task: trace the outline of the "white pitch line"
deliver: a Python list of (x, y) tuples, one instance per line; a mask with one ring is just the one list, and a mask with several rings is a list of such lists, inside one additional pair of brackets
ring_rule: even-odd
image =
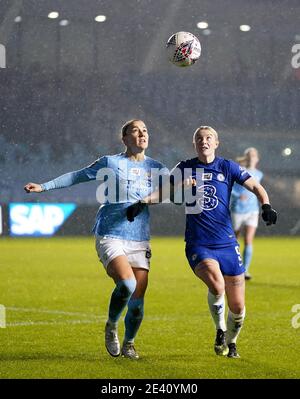
[(88, 317), (97, 319), (102, 320), (105, 318), (103, 317), (92, 314), (89, 314), (77, 312), (72, 312), (57, 310), (45, 309), (31, 308), (11, 307), (6, 307), (5, 306), (6, 310), (20, 312), (38, 313), (55, 314), (59, 314), (69, 316), (71, 316)]
[(7, 327), (30, 326), (42, 325), (40, 326), (49, 325), (57, 325), (76, 324), (93, 324), (98, 323), (101, 321), (91, 320), (67, 320), (65, 321), (60, 321), (56, 322), (56, 321), (51, 322), (47, 321), (41, 321), (33, 322), (35, 321), (17, 322), (7, 323), (6, 326)]
[[(92, 324), (99, 323), (106, 320), (106, 316), (98, 316), (94, 314), (89, 314), (78, 312), (72, 312), (52, 309), (34, 308), (10, 307), (6, 307), (6, 310), (16, 312), (39, 313), (48, 314), (70, 316), (74, 316), (86, 318), (87, 319), (80, 320), (82, 319), (70, 320), (35, 321), (29, 320), (25, 321), (15, 322), (6, 323), (6, 327), (30, 326), (34, 326), (63, 325), (74, 324), (72, 325), (81, 324)], [(166, 316), (146, 316), (144, 321), (173, 321), (178, 320), (178, 317)]]

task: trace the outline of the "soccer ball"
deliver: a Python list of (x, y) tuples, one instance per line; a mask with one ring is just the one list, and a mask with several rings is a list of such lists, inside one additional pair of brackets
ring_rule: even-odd
[(173, 64), (180, 67), (184, 67), (192, 65), (199, 59), (201, 52), (201, 46), (200, 42), (196, 36), (191, 33), (187, 32), (177, 32), (171, 36), (168, 40), (166, 45), (169, 59)]

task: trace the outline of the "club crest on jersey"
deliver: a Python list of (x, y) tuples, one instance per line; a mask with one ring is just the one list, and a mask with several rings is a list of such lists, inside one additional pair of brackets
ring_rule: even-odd
[(224, 181), (225, 180), (225, 176), (221, 173), (220, 172), (217, 176), (217, 180), (220, 181)]
[(131, 174), (138, 176), (140, 176), (141, 172), (141, 169), (137, 168), (131, 168), (130, 171)]
[(212, 173), (203, 173), (202, 176), (202, 181), (208, 181), (212, 180)]

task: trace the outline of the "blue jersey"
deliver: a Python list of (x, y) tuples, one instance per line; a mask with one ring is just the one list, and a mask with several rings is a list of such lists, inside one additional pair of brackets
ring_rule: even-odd
[[(259, 212), (259, 203), (256, 195), (251, 192), (244, 187), (238, 184), (234, 184), (232, 191), (230, 206), (231, 211), (235, 213), (239, 213), (241, 214), (253, 212)], [(256, 169), (246, 169), (249, 174), (257, 181), (260, 182), (263, 177), (263, 173)]]
[(237, 243), (235, 235), (232, 227), (229, 206), (231, 190), (235, 182), (242, 184), (251, 176), (236, 163), (230, 160), (226, 160), (222, 158), (216, 157), (213, 162), (206, 164), (202, 163), (198, 158), (195, 158), (181, 162), (176, 166), (183, 171), (186, 167), (192, 170), (192, 177), (196, 179), (196, 169), (204, 169), (201, 182), (196, 182), (195, 190), (203, 191), (203, 198), (202, 211), (199, 213), (186, 215), (186, 224), (185, 239), (187, 245), (196, 244), (214, 248), (218, 248)]
[(126, 157), (124, 153), (121, 154), (109, 156), (103, 156), (90, 165), (80, 170), (68, 173), (46, 183), (42, 183), (42, 189), (46, 191), (52, 189), (67, 187), (79, 183), (97, 179), (102, 180), (104, 186), (100, 193), (104, 194), (105, 201), (100, 207), (97, 214), (95, 224), (93, 229), (94, 233), (98, 235), (137, 241), (145, 241), (150, 239), (149, 216), (147, 205), (143, 210), (134, 220), (134, 222), (128, 222), (126, 215), (126, 210), (129, 205), (142, 199), (158, 188), (153, 185), (157, 182), (157, 175), (163, 175), (169, 173), (163, 164), (149, 157), (145, 156), (144, 160), (138, 162), (132, 161)]

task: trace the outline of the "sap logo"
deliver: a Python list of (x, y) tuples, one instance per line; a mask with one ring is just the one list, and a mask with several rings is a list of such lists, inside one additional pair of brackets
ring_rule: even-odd
[(292, 53), (296, 53), (295, 54), (292, 58), (291, 63), (292, 67), (296, 69), (300, 67), (300, 44), (294, 44), (292, 48)]
[(6, 68), (6, 49), (4, 45), (2, 44), (0, 44), (0, 68)]
[(296, 314), (292, 319), (291, 324), (292, 322), (292, 327), (296, 329), (300, 327), (300, 304), (296, 304), (292, 307), (291, 311)]
[(46, 204), (24, 203), (14, 203), (9, 205), (10, 235), (15, 236), (21, 236), (25, 235), (34, 236), (53, 235), (70, 215), (71, 215), (76, 208), (76, 204), (69, 203), (67, 204)]

